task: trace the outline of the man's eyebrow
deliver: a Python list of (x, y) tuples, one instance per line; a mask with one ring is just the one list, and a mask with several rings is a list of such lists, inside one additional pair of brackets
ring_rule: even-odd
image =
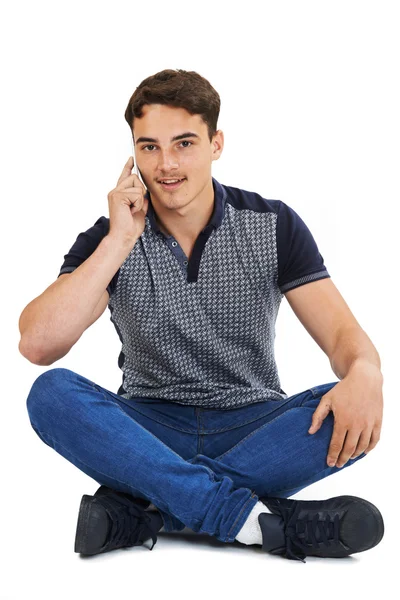
[[(171, 138), (171, 142), (183, 139), (183, 138), (194, 137), (200, 139), (200, 137), (198, 134), (191, 132), (185, 132), (185, 133), (175, 136)], [(159, 140), (155, 138), (145, 137), (140, 137), (136, 140), (136, 144), (137, 144), (141, 142), (151, 142), (158, 143)]]

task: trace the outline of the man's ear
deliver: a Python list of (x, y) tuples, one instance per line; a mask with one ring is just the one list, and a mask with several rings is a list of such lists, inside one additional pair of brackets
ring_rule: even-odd
[(218, 130), (214, 135), (212, 140), (213, 150), (212, 160), (218, 160), (220, 156), (222, 153), (224, 145), (224, 135), (222, 130)]

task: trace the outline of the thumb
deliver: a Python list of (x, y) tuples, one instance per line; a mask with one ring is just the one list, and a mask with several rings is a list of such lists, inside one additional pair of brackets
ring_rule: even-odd
[(322, 398), (320, 403), (314, 412), (312, 416), (312, 422), (310, 427), (308, 433), (312, 434), (316, 432), (320, 427), (323, 421), (330, 412), (330, 403), (328, 400), (322, 401)]

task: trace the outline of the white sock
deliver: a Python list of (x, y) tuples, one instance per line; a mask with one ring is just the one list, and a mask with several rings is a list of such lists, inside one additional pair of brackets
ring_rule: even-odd
[(261, 528), (258, 519), (259, 514), (263, 513), (267, 513), (271, 514), (271, 511), (260, 501), (258, 501), (253, 508), (243, 526), (237, 535), (235, 539), (241, 543), (246, 545), (257, 544), (262, 546), (263, 542)]

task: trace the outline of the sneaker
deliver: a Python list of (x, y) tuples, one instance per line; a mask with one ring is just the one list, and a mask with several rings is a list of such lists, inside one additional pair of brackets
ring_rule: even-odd
[(119, 548), (143, 545), (144, 541), (152, 538), (153, 543), (150, 550), (152, 550), (157, 540), (156, 534), (163, 525), (162, 517), (158, 512), (154, 513), (144, 510), (150, 503), (143, 499), (134, 497), (129, 494), (111, 489), (105, 486), (101, 486), (94, 495), (83, 495), (80, 504), (75, 541), (74, 551), (86, 555), (92, 555), (110, 551)]
[(262, 533), (263, 541), (262, 549), (270, 553), (281, 555), (289, 559), (305, 561), (306, 556), (330, 557), (339, 558), (370, 549), (377, 545), (382, 539), (384, 532), (384, 525), (382, 516), (378, 509), (371, 503), (359, 497), (342, 495), (321, 501), (305, 501), (271, 497), (259, 498), (273, 514), (267, 513), (261, 513), (258, 518)]

